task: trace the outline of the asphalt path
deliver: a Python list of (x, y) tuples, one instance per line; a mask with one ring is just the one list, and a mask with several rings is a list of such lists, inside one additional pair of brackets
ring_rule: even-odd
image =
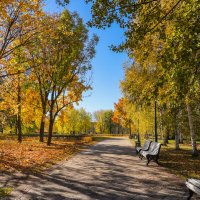
[(54, 166), (52, 169), (45, 173), (38, 175), (29, 175), (15, 174), (9, 177), (5, 175), (0, 177), (0, 183), (4, 186), (11, 186), (15, 188), (10, 197), (5, 199), (28, 200), (32, 199), (49, 200), (98, 200), (154, 200), (158, 199), (165, 200), (178, 200), (187, 199), (187, 190), (183, 181), (174, 175), (167, 172), (164, 168), (159, 166), (155, 163), (150, 163), (147, 168), (145, 160), (140, 160), (136, 155), (133, 146), (127, 138), (113, 138), (98, 143), (98, 144), (78, 154), (71, 159)]

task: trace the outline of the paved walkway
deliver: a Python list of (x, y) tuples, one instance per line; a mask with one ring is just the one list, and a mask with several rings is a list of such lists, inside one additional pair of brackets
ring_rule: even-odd
[(16, 174), (8, 178), (8, 175), (0, 176), (0, 186), (12, 186), (16, 189), (11, 193), (11, 197), (5, 199), (29, 200), (27, 199), (54, 200), (60, 200), (64, 199), (69, 200), (122, 200), (154, 200), (158, 199), (165, 200), (179, 200), (186, 199), (187, 193), (184, 183), (175, 176), (168, 173), (161, 167), (158, 166), (154, 163), (150, 163), (149, 167), (146, 167), (145, 162), (140, 160), (135, 156), (135, 152), (128, 139), (122, 138), (113, 138), (115, 139), (106, 140), (101, 142), (89, 149), (77, 155), (70, 160), (56, 166), (47, 173), (37, 176), (27, 175)]

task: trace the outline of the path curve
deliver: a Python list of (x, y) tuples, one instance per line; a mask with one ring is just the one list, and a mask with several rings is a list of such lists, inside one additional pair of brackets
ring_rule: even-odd
[(166, 172), (163, 168), (158, 166), (154, 163), (150, 163), (149, 167), (146, 167), (145, 162), (138, 159), (139, 158), (135, 155), (135, 151), (128, 138), (114, 138), (101, 142), (87, 150), (77, 155), (68, 161), (63, 162), (62, 165), (55, 166), (49, 173), (38, 176), (32, 176), (26, 177), (22, 180), (16, 180), (15, 190), (8, 199), (26, 200), (30, 199), (51, 200), (100, 200), (153, 200), (157, 199), (166, 200), (179, 200), (186, 199), (187, 192), (184, 183), (180, 179), (173, 175)]

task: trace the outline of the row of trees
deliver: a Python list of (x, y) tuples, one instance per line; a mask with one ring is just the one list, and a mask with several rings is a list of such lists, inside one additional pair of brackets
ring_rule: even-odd
[(127, 132), (127, 127), (123, 126), (123, 124), (115, 118), (117, 118), (116, 114), (117, 115), (115, 111), (111, 110), (100, 110), (95, 112), (94, 113), (94, 118), (95, 122), (94, 125), (95, 131), (96, 133), (105, 134), (126, 134)]
[(56, 120), (55, 124), (55, 128), (54, 130), (58, 133), (64, 133), (73, 134), (82, 133), (87, 134), (91, 132), (92, 130), (92, 115), (84, 110), (83, 108), (79, 109), (71, 109), (67, 108), (63, 110), (62, 110), (60, 114)]
[[(3, 130), (6, 126), (15, 127), (18, 135), (18, 141), (22, 142), (22, 131), (31, 128), (39, 127), (40, 131), (40, 141), (43, 142), (45, 125), (46, 119), (48, 119), (48, 138), (47, 145), (51, 144), (53, 128), (56, 120), (62, 116), (62, 110), (66, 108), (73, 108), (73, 104), (79, 102), (82, 98), (82, 93), (91, 88), (88, 73), (91, 69), (91, 60), (95, 54), (95, 47), (98, 41), (96, 36), (89, 40), (88, 31), (82, 20), (77, 13), (71, 13), (65, 9), (61, 14), (46, 14), (42, 9), (44, 2), (39, 0), (34, 1), (18, 0), (2, 0), (0, 7), (0, 72), (1, 82), (0, 86), (1, 96), (1, 101), (0, 105)], [(59, 4), (64, 5), (69, 1), (58, 1)]]
[(121, 88), (123, 92), (125, 101), (129, 102), (128, 106), (132, 106), (135, 111), (140, 113), (132, 112), (132, 115), (138, 115), (140, 119), (142, 115), (146, 115), (146, 118), (151, 118), (151, 122), (143, 117), (142, 123), (149, 121), (144, 131), (152, 131), (152, 126), (153, 118), (150, 110), (157, 101), (159, 113), (160, 128), (165, 135), (174, 131), (176, 142), (176, 149), (179, 149), (179, 141), (182, 135), (190, 135), (192, 146), (192, 155), (198, 155), (196, 140), (200, 131), (199, 127), (200, 115), (199, 98), (200, 84), (199, 57), (200, 53), (199, 48), (200, 41), (199, 34), (199, 9), (200, 5), (198, 0), (171, 0), (167, 1), (163, 0), (123, 1), (115, 1), (87, 0), (86, 2), (92, 2), (92, 8), (93, 18), (89, 24), (100, 28), (110, 26), (113, 22), (117, 22), (125, 31), (125, 41), (118, 46), (112, 46), (112, 49), (117, 52), (126, 51), (133, 60), (133, 64), (125, 68), (125, 77), (121, 84)]
[[(122, 97), (116, 104), (114, 112), (118, 113), (116, 116), (117, 121), (124, 127), (129, 127), (129, 134), (137, 133), (139, 132), (141, 136), (146, 138), (151, 137), (151, 139), (155, 137), (155, 101), (147, 105), (138, 105), (134, 103), (129, 101), (129, 99)], [(174, 108), (170, 109), (165, 108), (165, 112), (162, 111), (163, 107), (161, 106), (159, 101), (156, 101), (156, 105), (157, 111), (156, 110), (157, 126), (157, 134), (159, 137), (159, 139), (163, 139), (163, 143), (166, 144), (169, 138), (172, 139), (176, 138), (177, 143), (179, 149), (179, 143), (183, 143), (184, 139), (188, 141), (190, 140), (188, 117), (187, 109), (182, 108), (183, 110), (175, 115), (174, 114)], [(197, 131), (197, 139), (200, 139), (200, 135), (198, 131), (200, 127), (199, 126), (199, 120), (200, 114), (199, 109), (194, 109), (193, 117), (195, 130)], [(175, 126), (177, 126), (177, 130), (178, 138), (176, 137)]]

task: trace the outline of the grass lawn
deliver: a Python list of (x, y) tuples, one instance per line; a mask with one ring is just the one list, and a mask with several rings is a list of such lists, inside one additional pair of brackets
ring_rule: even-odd
[[(174, 142), (170, 141), (170, 143), (166, 146), (168, 147), (162, 146), (161, 150), (160, 159), (160, 164), (170, 170), (171, 172), (176, 174), (180, 176), (185, 179), (189, 177), (196, 178), (200, 179), (200, 156), (196, 157), (192, 157), (191, 152), (192, 154), (192, 149), (191, 144), (180, 144), (180, 150), (174, 150), (174, 146), (175, 146)], [(198, 145), (198, 150), (200, 147), (200, 145)]]
[[(170, 172), (175, 174), (179, 176), (184, 179), (188, 178), (189, 177), (200, 179), (200, 155), (197, 157), (192, 157), (191, 152), (192, 154), (192, 149), (191, 144), (180, 144), (180, 150), (175, 150), (175, 147), (174, 140), (170, 140), (168, 145), (166, 146), (162, 146), (161, 148), (160, 157), (159, 161), (160, 165), (168, 169)], [(200, 144), (198, 141), (198, 149), (200, 149)], [(161, 142), (162, 144), (162, 141), (158, 141)]]
[(20, 145), (15, 139), (10, 140), (6, 139), (7, 140), (0, 140), (0, 172), (10, 172), (19, 171), (31, 173), (37, 173), (44, 170), (62, 160), (67, 160), (77, 153), (91, 145), (92, 145), (96, 142), (93, 142), (91, 137), (86, 137), (79, 141), (71, 141), (55, 140), (54, 138), (51, 146), (47, 146), (46, 143), (40, 143), (37, 138), (30, 138), (24, 139)]
[(10, 194), (13, 190), (13, 188), (1, 188), (0, 186), (0, 199), (5, 197)]
[(102, 136), (104, 135), (100, 136), (94, 136), (96, 135), (92, 136), (93, 141), (100, 142), (107, 139), (113, 138), (115, 136)]

